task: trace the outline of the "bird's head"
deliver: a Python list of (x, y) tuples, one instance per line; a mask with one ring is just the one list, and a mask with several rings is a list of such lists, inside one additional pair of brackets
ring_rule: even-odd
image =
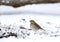
[(34, 20), (30, 20), (30, 23), (34, 23), (35, 21)]

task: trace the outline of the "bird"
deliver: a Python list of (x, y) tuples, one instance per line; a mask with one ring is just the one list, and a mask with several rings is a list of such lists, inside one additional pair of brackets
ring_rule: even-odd
[(44, 29), (33, 20), (30, 20), (30, 27), (35, 31), (42, 30), (46, 31)]

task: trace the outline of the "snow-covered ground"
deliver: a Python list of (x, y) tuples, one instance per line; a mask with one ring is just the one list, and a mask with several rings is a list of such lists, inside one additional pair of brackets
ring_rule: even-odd
[[(60, 14), (60, 3), (57, 3), (53, 4), (40, 4), (34, 5), (36, 4), (23, 6), (22, 7), (14, 8), (10, 6), (6, 6), (2, 5), (0, 7), (0, 14), (7, 13), (8, 14), (9, 13), (13, 13), (11, 14), (16, 13), (35, 13), (35, 14), (39, 13), (43, 13), (46, 14), (44, 13), (55, 14)], [(6, 11), (6, 9), (7, 9), (7, 10)]]
[[(60, 3), (55, 3), (57, 4), (40, 4), (34, 5), (36, 4), (32, 5), (27, 5), (23, 7), (15, 8), (14, 8), (10, 6), (3, 6), (5, 5), (0, 6), (0, 30), (1, 28), (0, 32), (0, 36), (2, 36), (3, 33), (7, 33), (4, 35), (8, 35), (9, 33), (8, 32), (16, 33), (17, 35), (16, 39), (14, 36), (7, 37), (9, 38), (4, 38), (0, 39), (0, 42), (10, 42), (8, 41), (13, 42), (18, 42), (16, 41), (21, 42), (19, 41), (24, 42), (41, 42), (39, 41), (44, 42), (60, 42), (59, 38), (60, 40)], [(28, 30), (31, 29), (30, 26), (30, 22), (28, 21), (33, 20), (37, 22), (45, 31), (39, 30), (36, 32), (32, 30)], [(27, 29), (20, 29), (21, 26), (25, 27)]]

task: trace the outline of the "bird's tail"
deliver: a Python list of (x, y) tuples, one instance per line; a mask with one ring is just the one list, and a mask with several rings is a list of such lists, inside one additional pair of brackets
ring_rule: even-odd
[(45, 30), (44, 31), (46, 30), (42, 28), (41, 30)]

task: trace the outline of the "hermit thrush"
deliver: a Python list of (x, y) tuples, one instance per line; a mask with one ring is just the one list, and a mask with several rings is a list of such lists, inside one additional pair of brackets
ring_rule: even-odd
[(34, 30), (36, 31), (40, 29), (43, 30), (44, 30), (44, 29), (40, 27), (41, 26), (37, 24), (34, 20), (30, 20), (30, 27)]

